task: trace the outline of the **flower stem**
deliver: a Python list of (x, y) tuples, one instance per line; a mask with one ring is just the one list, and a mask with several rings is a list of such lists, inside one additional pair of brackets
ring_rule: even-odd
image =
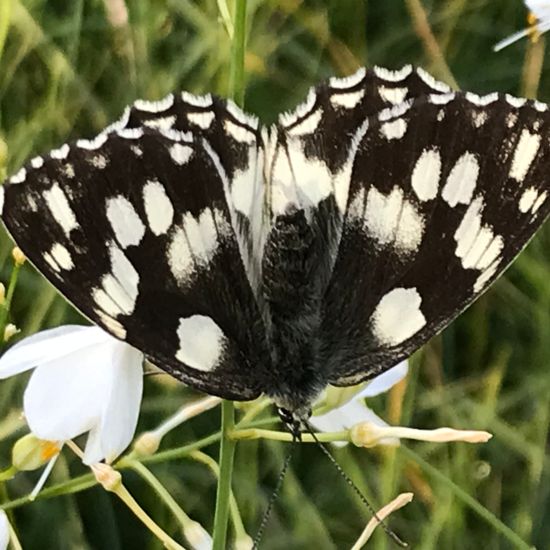
[[(266, 439), (287, 442), (292, 442), (294, 439), (292, 434), (288, 432), (282, 432), (278, 431), (254, 428), (243, 429), (235, 430), (231, 433), (231, 437), (236, 440), (241, 440)], [(316, 439), (310, 433), (301, 433), (301, 442), (309, 443), (341, 441), (346, 442), (350, 441), (349, 430), (339, 432), (315, 433)]]
[(220, 473), (218, 483), (213, 534), (213, 550), (225, 550), (226, 546), (227, 530), (233, 466), (236, 441), (230, 437), (230, 433), (233, 429), (234, 425), (234, 407), (232, 402), (226, 400), (222, 402), (222, 436), (220, 444)]
[(246, 20), (247, 0), (235, 0), (233, 20), (234, 22), (234, 32), (233, 36), (229, 82), (229, 95), (238, 105), (242, 107), (244, 102), (244, 64), (246, 36)]
[[(234, 458), (236, 441), (229, 436), (235, 425), (235, 416), (233, 403), (229, 401), (222, 401), (222, 435), (220, 445), (220, 454), (219, 461), (220, 471), (217, 489), (213, 534), (213, 550), (225, 550), (226, 546)], [(246, 22), (247, 0), (235, 0), (233, 18), (233, 30), (229, 84), (229, 95), (239, 106), (243, 107), (244, 97), (244, 65), (246, 34)]]
[(18, 276), (22, 264), (15, 260), (14, 266), (12, 270), (4, 303), (2, 305), (0, 311), (0, 344), (3, 344), (4, 332), (8, 317), (12, 299), (17, 284)]

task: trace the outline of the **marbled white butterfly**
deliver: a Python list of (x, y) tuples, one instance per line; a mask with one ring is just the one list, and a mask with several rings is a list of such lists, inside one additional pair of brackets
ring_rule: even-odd
[(361, 70), (348, 78), (333, 78), (311, 90), (305, 102), (267, 129), (231, 102), (208, 95), (198, 97), (185, 92), (156, 102), (136, 101), (119, 120), (91, 140), (79, 140), (32, 159), (2, 187), (3, 221), (28, 258), (79, 310), (110, 333), (143, 351), (153, 363), (195, 388), (229, 399), (248, 400), (265, 393), (295, 422), (307, 417), (312, 402), (327, 384), (346, 386), (371, 378), (405, 358), (443, 328), (488, 287), (520, 251), (550, 213), (550, 114), (546, 104), (494, 93), (483, 97), (470, 93), (454, 92), (421, 70), (407, 66), (395, 72), (380, 68)]

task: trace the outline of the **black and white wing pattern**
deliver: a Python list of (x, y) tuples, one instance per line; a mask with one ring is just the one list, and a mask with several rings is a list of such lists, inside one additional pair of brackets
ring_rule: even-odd
[(319, 338), (321, 347), (319, 364), (324, 365), (329, 382), (336, 385), (350, 385), (372, 377), (402, 360), (450, 323), (470, 303), (485, 290), (522, 249), (550, 212), (550, 115), (547, 105), (495, 93), (482, 97), (469, 93), (455, 93), (422, 71), (407, 66), (397, 72), (378, 68), (341, 79), (332, 79), (311, 90), (305, 102), (293, 112), (281, 116), (267, 143), (267, 198), (273, 219), (294, 203), (310, 212), (310, 219), (325, 243), (322, 320)]
[(326, 384), (351, 385), (388, 369), (444, 328), (506, 268), (550, 213), (550, 112), (545, 104), (497, 94), (485, 96), (454, 92), (421, 70), (407, 66), (397, 72), (375, 67), (343, 79), (333, 78), (311, 90), (305, 102), (293, 112), (281, 115), (276, 125), (264, 129), (232, 103), (211, 96), (171, 95), (158, 102), (137, 101), (120, 120), (92, 140), (81, 140), (31, 160), (1, 188), (2, 217), (11, 234), (38, 269), (87, 316), (119, 338), (142, 350), (155, 364), (201, 390), (230, 399), (251, 399), (264, 392), (299, 418), (306, 416), (312, 401)]
[(257, 121), (219, 100), (185, 94), (179, 97), (170, 96), (159, 102), (137, 102), (120, 120), (93, 139), (66, 144), (43, 157), (35, 157), (3, 186), (3, 219), (7, 228), (32, 262), (79, 310), (112, 334), (142, 350), (157, 365), (199, 389), (231, 399), (252, 399), (260, 394), (257, 375), (268, 362), (263, 324), (248, 277), (252, 270), (245, 263), (250, 239), (248, 223), (255, 218), (251, 208), (257, 188), (255, 179), (258, 145)]

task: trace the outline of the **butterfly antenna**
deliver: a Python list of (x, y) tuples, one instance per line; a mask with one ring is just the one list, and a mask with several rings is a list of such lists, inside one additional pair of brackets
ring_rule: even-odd
[(292, 456), (296, 446), (296, 444), (300, 436), (293, 432), (293, 440), (289, 450), (285, 458), (282, 468), (280, 472), (274, 489), (269, 499), (267, 507), (264, 512), (260, 525), (253, 541), (252, 550), (258, 550), (264, 531), (272, 511), (274, 505), (278, 497), (284, 479), (288, 470)]
[(343, 469), (323, 443), (320, 442), (309, 423), (304, 422), (305, 427), (318, 446), (327, 457), (339, 473), (358, 496), (369, 511), (381, 526), (387, 536), (391, 539), (398, 545), (403, 548), (407, 548), (408, 544), (399, 538), (397, 534), (386, 525), (385, 521), (380, 518), (374, 508), (352, 480), (345, 472)]

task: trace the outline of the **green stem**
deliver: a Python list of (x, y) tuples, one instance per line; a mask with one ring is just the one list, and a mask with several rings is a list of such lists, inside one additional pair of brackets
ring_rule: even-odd
[(4, 333), (13, 296), (17, 283), (18, 275), (22, 264), (15, 262), (11, 275), (4, 303), (1, 308), (0, 313), (0, 345), (3, 345), (4, 341)]
[(5, 42), (11, 22), (12, 0), (3, 0), (0, 4), (0, 59), (2, 56)]
[(222, 436), (220, 444), (220, 474), (218, 483), (213, 534), (213, 550), (225, 550), (226, 547), (227, 529), (231, 491), (231, 486), (234, 456), (236, 441), (229, 436), (234, 427), (234, 404), (230, 401), (222, 401)]
[[(213, 535), (213, 550), (226, 550), (227, 531), (230, 503), (233, 466), (236, 442), (230, 436), (235, 424), (235, 415), (233, 402), (228, 401), (222, 401), (222, 432), (219, 461), (220, 471), (217, 490)], [(242, 108), (244, 101), (244, 61), (245, 53), (247, 0), (235, 0), (233, 19), (233, 37), (231, 51), (231, 60), (229, 82), (229, 96)]]
[[(271, 430), (252, 428), (245, 429), (233, 430), (230, 437), (235, 440), (242, 440), (265, 439), (287, 442), (293, 442), (294, 440), (292, 433)], [(301, 434), (301, 442), (305, 443), (328, 442), (340, 441), (347, 442), (350, 440), (349, 435), (349, 430), (339, 432), (319, 433), (315, 434), (315, 439), (311, 434), (307, 433)]]
[(477, 501), (470, 495), (453, 482), (445, 475), (426, 461), (419, 455), (401, 444), (399, 451), (416, 463), (427, 473), (449, 488), (454, 494), (459, 499), (469, 507), (518, 549), (527, 550), (532, 550), (532, 547), (528, 544), (517, 534)]
[(234, 33), (233, 37), (231, 59), (229, 83), (229, 92), (230, 96), (238, 105), (242, 107), (244, 103), (244, 67), (246, 36), (246, 20), (247, 0), (235, 0), (234, 13)]

